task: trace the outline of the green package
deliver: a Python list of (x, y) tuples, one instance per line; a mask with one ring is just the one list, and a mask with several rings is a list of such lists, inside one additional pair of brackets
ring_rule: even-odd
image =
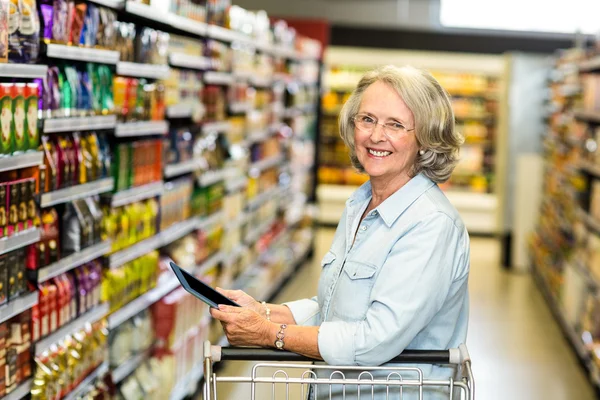
[(77, 113), (77, 107), (81, 90), (80, 85), (80, 81), (79, 76), (75, 68), (71, 66), (65, 67), (65, 72), (67, 79), (69, 83), (69, 87), (71, 91), (71, 96), (69, 105), (67, 109), (68, 111), (68, 115), (73, 115)]
[(14, 138), (12, 130), (13, 120), (11, 89), (13, 85), (9, 83), (0, 83), (0, 119), (1, 117), (0, 126), (0, 154), (10, 154), (13, 152), (14, 142)]
[(26, 121), (25, 126), (26, 130), (27, 150), (38, 150), (40, 142), (40, 138), (38, 128), (38, 83), (27, 83), (25, 91), (25, 117)]
[(25, 103), (25, 93), (26, 85), (23, 83), (15, 83), (12, 88), (12, 108), (13, 118), (14, 152), (23, 152), (27, 150), (26, 126)]
[(60, 107), (61, 115), (66, 116), (70, 115), (70, 111), (72, 103), (72, 91), (70, 83), (65, 73), (65, 70), (61, 68), (58, 75), (58, 83), (60, 95)]
[(88, 63), (86, 67), (89, 75), (92, 88), (91, 92), (92, 94), (92, 107), (93, 111), (97, 114), (101, 114), (102, 110), (102, 105), (101, 101), (102, 95), (101, 89), (100, 78), (97, 64)]
[(113, 85), (113, 78), (111, 70), (108, 66), (102, 65), (98, 67), (99, 81), (100, 81), (101, 101), (102, 114), (108, 114), (114, 112)]
[(130, 188), (131, 162), (131, 145), (122, 143), (117, 145), (117, 148), (115, 152), (115, 158), (112, 163), (113, 172), (113, 176), (115, 180), (114, 186), (117, 192)]

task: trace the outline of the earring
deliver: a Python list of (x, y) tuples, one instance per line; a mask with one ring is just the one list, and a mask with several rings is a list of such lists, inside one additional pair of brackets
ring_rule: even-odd
[(420, 155), (424, 155), (425, 154), (425, 150), (420, 150), (419, 153)]

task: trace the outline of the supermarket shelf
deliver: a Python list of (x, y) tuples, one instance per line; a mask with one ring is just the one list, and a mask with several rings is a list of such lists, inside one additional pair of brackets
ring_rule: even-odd
[(196, 229), (201, 230), (207, 230), (211, 229), (213, 225), (223, 222), (224, 218), (224, 212), (220, 211), (219, 211), (207, 217), (201, 218), (198, 224), (197, 225)]
[(272, 137), (274, 132), (271, 130), (266, 130), (264, 131), (259, 131), (251, 132), (247, 137), (246, 142), (249, 146), (255, 143), (262, 142)]
[(265, 87), (269, 87), (273, 85), (273, 79), (268, 77), (251, 76), (249, 80), (250, 85), (252, 86), (261, 88)]
[(211, 71), (209, 71), (204, 74), (204, 81), (206, 84), (219, 85), (231, 85), (234, 81), (234, 77), (231, 73)]
[(167, 79), (170, 74), (170, 69), (168, 65), (159, 65), (139, 63), (129, 62), (118, 62), (116, 69), (116, 73), (119, 75), (133, 77), (152, 79)]
[(179, 286), (179, 282), (175, 276), (170, 274), (168, 279), (163, 281), (154, 288), (112, 313), (108, 318), (108, 326), (111, 331), (123, 323), (149, 307), (161, 299)]
[(104, 362), (97, 368), (92, 372), (72, 391), (65, 396), (62, 400), (76, 400), (82, 396), (88, 391), (95, 380), (102, 377), (104, 375), (109, 371), (109, 367), (108, 362)]
[(36, 291), (31, 293), (23, 295), (1, 306), (0, 307), (0, 324), (19, 314), (26, 310), (30, 309), (38, 303), (38, 292)]
[(207, 171), (202, 174), (199, 179), (199, 183), (201, 187), (209, 186), (224, 180), (227, 172), (226, 168), (214, 171)]
[(22, 383), (14, 390), (9, 394), (2, 397), (2, 400), (20, 400), (28, 396), (31, 390), (33, 382), (33, 379), (29, 379)]
[(14, 235), (6, 238), (0, 239), (0, 255), (7, 253), (37, 242), (40, 240), (40, 229), (32, 228)]
[(150, 354), (150, 350), (146, 350), (128, 359), (127, 361), (120, 365), (112, 371), (112, 381), (117, 384), (124, 380), (129, 376), (144, 362), (149, 358)]
[(194, 274), (198, 276), (203, 276), (207, 271), (211, 269), (216, 265), (225, 260), (225, 254), (220, 251), (211, 256), (205, 261), (199, 265), (194, 268)]
[(54, 44), (46, 44), (46, 53), (47, 57), (69, 60), (105, 64), (117, 64), (121, 54), (117, 51), (100, 49)]
[(231, 126), (230, 122), (226, 121), (217, 121), (215, 122), (207, 122), (203, 124), (202, 129), (204, 133), (209, 132), (226, 132), (230, 130)]
[(119, 267), (128, 262), (136, 259), (144, 255), (161, 247), (162, 244), (160, 235), (156, 235), (141, 241), (125, 249), (119, 251), (113, 254), (109, 258), (109, 265), (110, 269)]
[(252, 170), (256, 170), (260, 172), (277, 166), (282, 163), (284, 159), (283, 155), (280, 154), (266, 159), (255, 162), (251, 164), (249, 169)]
[(276, 217), (272, 217), (263, 223), (253, 230), (247, 233), (245, 239), (245, 243), (250, 244), (250, 245), (254, 243), (270, 229), (273, 224), (277, 219)]
[(98, 5), (107, 7), (115, 9), (121, 9), (123, 8), (125, 4), (125, 0), (89, 0), (89, 1)]
[(592, 122), (596, 123), (600, 123), (600, 111), (575, 110), (574, 115), (577, 119), (584, 121)]
[(35, 152), (27, 152), (22, 154), (9, 156), (0, 158), (0, 172), (13, 170), (42, 165), (43, 161), (43, 152)]
[(230, 113), (235, 114), (239, 114), (248, 112), (251, 109), (251, 105), (248, 103), (232, 103), (228, 105)]
[(125, 11), (130, 14), (147, 19), (155, 21), (164, 23), (165, 18), (165, 14), (154, 8), (144, 4), (132, 1), (126, 1), (125, 7)]
[(226, 191), (231, 193), (232, 192), (238, 191), (246, 187), (248, 183), (248, 178), (244, 176), (240, 177), (226, 180), (225, 185)]
[(568, 324), (559, 305), (554, 297), (550, 292), (544, 279), (540, 274), (535, 264), (532, 269), (534, 278), (540, 291), (545, 299), (551, 311), (562, 330), (564, 334), (575, 350), (580, 359), (586, 364), (589, 360), (589, 354), (582, 340), (572, 326)]
[(160, 237), (161, 247), (170, 244), (194, 231), (201, 229), (202, 223), (205, 221), (202, 219), (197, 217), (193, 217), (185, 221), (180, 222), (172, 225), (160, 233)]
[(587, 162), (582, 162), (579, 166), (581, 170), (585, 171), (595, 176), (600, 177), (600, 166), (593, 164), (595, 163)]
[(160, 181), (136, 187), (114, 193), (111, 200), (111, 208), (119, 207), (136, 202), (156, 197), (162, 195), (164, 191), (164, 185), (162, 181)]
[(107, 240), (72, 254), (48, 266), (39, 269), (36, 282), (41, 283), (71, 270), (98, 258), (104, 256), (110, 252), (112, 244), (110, 240)]
[(275, 187), (268, 190), (256, 196), (252, 199), (248, 201), (247, 206), (248, 210), (253, 210), (259, 207), (264, 203), (269, 200), (274, 198), (281, 192), (280, 188)]
[(224, 229), (227, 231), (231, 230), (236, 229), (241, 226), (248, 222), (251, 218), (252, 214), (247, 212), (241, 212), (240, 214), (235, 220), (231, 221), (225, 225)]
[(248, 246), (240, 244), (235, 247), (235, 248), (231, 250), (223, 260), (224, 264), (229, 265), (234, 261), (242, 254), (246, 251), (248, 250)]
[(103, 303), (90, 310), (44, 338), (38, 341), (35, 345), (35, 356), (39, 356), (45, 351), (49, 349), (52, 345), (60, 341), (67, 336), (83, 329), (87, 324), (91, 324), (104, 318), (109, 311), (109, 307), (107, 303)]
[(169, 400), (183, 400), (194, 392), (196, 388), (198, 382), (202, 379), (203, 375), (203, 362), (199, 362), (176, 384), (171, 393)]
[(4, 64), (0, 64), (0, 77), (27, 79), (45, 78), (47, 74), (48, 65), (24, 64), (14, 64), (6, 63)]
[(171, 66), (181, 68), (200, 70), (202, 71), (211, 69), (213, 66), (213, 62), (210, 58), (201, 56), (196, 56), (180, 53), (171, 53), (169, 56), (169, 62)]
[(41, 194), (40, 205), (42, 208), (49, 207), (59, 204), (112, 191), (114, 186), (114, 178), (104, 178), (99, 180), (54, 191)]
[(169, 126), (168, 122), (163, 120), (164, 121), (141, 121), (137, 122), (121, 123), (116, 126), (115, 135), (117, 137), (135, 137), (140, 136), (163, 135), (169, 130)]
[(190, 118), (193, 114), (193, 107), (188, 104), (178, 104), (176, 105), (168, 106), (166, 110), (166, 114), (167, 118)]
[(245, 42), (250, 42), (250, 38), (242, 34), (235, 31), (218, 26), (214, 25), (208, 25), (208, 36), (211, 38), (226, 42), (240, 41)]
[(596, 71), (600, 70), (600, 56), (596, 56), (588, 60), (581, 62), (578, 67), (580, 72), (589, 72)]
[(58, 118), (46, 119), (43, 121), (44, 133), (70, 132), (79, 131), (110, 129), (114, 129), (118, 123), (115, 115), (103, 115), (101, 116), (73, 117)]
[(164, 172), (164, 178), (170, 178), (186, 174), (200, 170), (202, 167), (201, 160), (195, 159), (191, 159), (193, 160), (189, 160), (176, 164), (171, 164), (166, 166)]
[(184, 17), (174, 14), (170, 13), (167, 19), (167, 23), (181, 30), (200, 36), (206, 36), (208, 29), (208, 25), (205, 23), (193, 20), (189, 18)]

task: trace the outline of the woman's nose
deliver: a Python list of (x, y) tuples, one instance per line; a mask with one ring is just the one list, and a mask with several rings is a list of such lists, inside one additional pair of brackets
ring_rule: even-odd
[(380, 124), (376, 124), (372, 132), (370, 137), (372, 141), (376, 143), (379, 142), (383, 141), (387, 138), (386, 137), (384, 130), (384, 125)]

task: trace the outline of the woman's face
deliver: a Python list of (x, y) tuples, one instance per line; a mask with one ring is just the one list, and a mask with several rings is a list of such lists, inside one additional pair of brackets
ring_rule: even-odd
[[(396, 138), (391, 139), (385, 135), (381, 125), (377, 125), (371, 133), (355, 128), (355, 148), (358, 159), (373, 182), (378, 180), (393, 181), (401, 180), (407, 182), (410, 178), (410, 173), (418, 151), (418, 145), (413, 131), (402, 133)], [(359, 114), (367, 114), (377, 119), (380, 124), (395, 121), (400, 123), (408, 129), (413, 129), (415, 125), (414, 116), (397, 92), (388, 85), (379, 80), (368, 87), (363, 94), (359, 110)]]

